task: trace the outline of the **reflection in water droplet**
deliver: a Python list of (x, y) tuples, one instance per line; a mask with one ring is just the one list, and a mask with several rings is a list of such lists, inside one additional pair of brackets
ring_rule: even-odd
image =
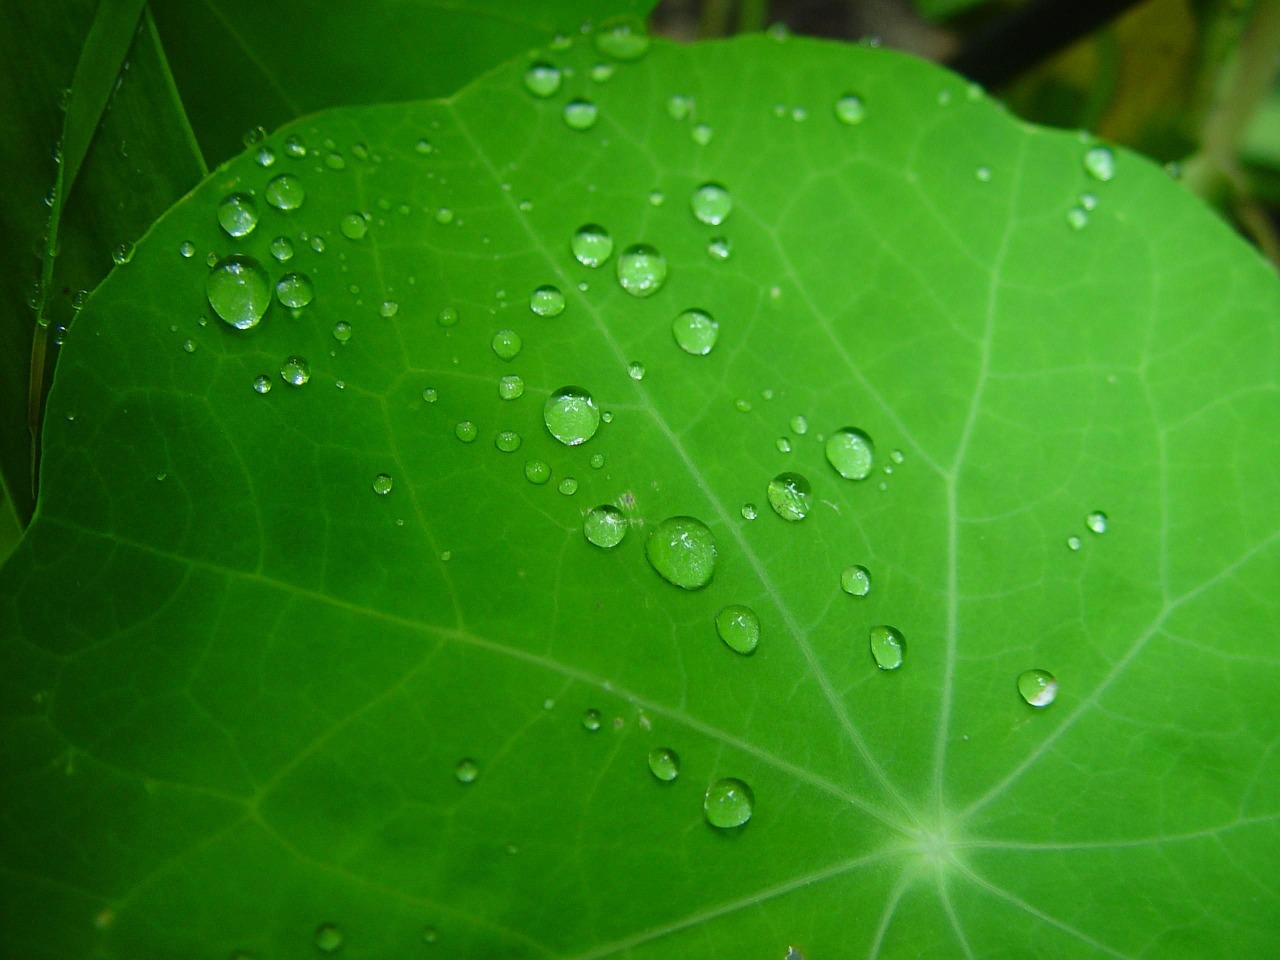
[(679, 774), (679, 758), (675, 751), (666, 747), (658, 747), (651, 750), (648, 755), (648, 765), (651, 772), (658, 780), (665, 782), (675, 781)]
[(601, 453), (594, 453), (590, 460), (590, 466), (594, 469), (601, 469), (605, 463), (605, 456)]
[(271, 241), (270, 247), (270, 251), (273, 257), (278, 261), (282, 263), (291, 259), (295, 253), (294, 244), (287, 236), (278, 236)]
[(745, 503), (742, 507), (740, 512), (744, 519), (749, 520), (755, 520), (758, 515), (758, 511), (755, 505), (751, 503)]
[(601, 716), (599, 711), (595, 709), (587, 709), (583, 714), (581, 721), (583, 728), (590, 732), (597, 732), (601, 727)]
[(491, 343), (493, 351), (499, 358), (509, 361), (515, 358), (520, 352), (522, 345), (522, 341), (519, 335), (513, 331), (503, 329), (494, 334)]
[(306, 273), (292, 272), (282, 276), (276, 285), (276, 296), (284, 306), (292, 308), (302, 308), (311, 303), (314, 297), (314, 289), (311, 279)]
[(617, 262), (617, 274), (618, 280), (623, 289), (634, 296), (644, 298), (656, 293), (664, 283), (667, 275), (667, 262), (664, 256), (653, 246), (643, 243), (629, 245), (621, 254)]
[(1040, 708), (1050, 705), (1056, 698), (1058, 687), (1057, 679), (1049, 672), (1039, 669), (1032, 669), (1021, 673), (1017, 679), (1017, 686), (1020, 694), (1029, 705)]
[(559, 90), (562, 80), (561, 71), (553, 65), (544, 61), (538, 61), (531, 64), (526, 70), (524, 76), (524, 84), (527, 90), (535, 96), (545, 99), (553, 95)]
[(592, 268), (599, 267), (609, 259), (613, 250), (613, 239), (605, 228), (597, 224), (589, 223), (582, 226), (575, 232), (571, 240), (571, 249), (575, 258), (583, 265)]
[(780, 453), (790, 453), (792, 448), (789, 438), (781, 437), (776, 440), (776, 446)]
[(730, 256), (732, 251), (730, 242), (727, 237), (717, 236), (709, 240), (707, 246), (708, 255), (713, 259), (722, 261), (727, 260)]
[(196, 251), (195, 244), (191, 241), (187, 240), (182, 242), (179, 247), (180, 255), (185, 258), (189, 258), (193, 257)]
[(568, 446), (576, 446), (589, 440), (597, 431), (600, 421), (600, 413), (590, 393), (580, 386), (564, 386), (551, 394), (544, 405), (544, 423), (553, 437)]
[(707, 821), (711, 826), (723, 829), (738, 827), (748, 822), (753, 814), (754, 794), (750, 787), (744, 782), (735, 778), (723, 778), (713, 783), (707, 788), (704, 798), (704, 813)]
[(455, 435), (457, 439), (465, 443), (469, 443), (474, 441), (478, 434), (478, 430), (476, 426), (472, 421), (466, 420), (462, 420), (457, 423), (455, 427)]
[(379, 306), (379, 313), (381, 317), (390, 319), (395, 316), (399, 309), (399, 304), (393, 300), (383, 300)]
[(518, 433), (514, 431), (501, 431), (495, 437), (495, 446), (499, 451), (507, 453), (515, 452), (521, 445), (522, 439)]
[(264, 374), (260, 374), (254, 378), (253, 385), (254, 390), (260, 394), (265, 394), (270, 392), (272, 385), (270, 378)]
[(328, 953), (335, 952), (343, 945), (344, 937), (340, 929), (335, 924), (328, 923), (318, 926), (314, 933), (314, 943), (319, 950)]
[(697, 356), (704, 356), (710, 353), (718, 340), (718, 322), (708, 313), (699, 309), (693, 308), (684, 311), (675, 318), (672, 325), (673, 335), (677, 343), (686, 353)]
[(513, 400), (520, 397), (524, 391), (524, 383), (521, 377), (517, 375), (508, 375), (500, 378), (498, 385), (498, 392), (501, 399), (506, 400)]
[(1095, 179), (1103, 182), (1110, 181), (1115, 176), (1115, 156), (1113, 151), (1105, 146), (1098, 146), (1090, 149), (1084, 154), (1083, 165), (1086, 172)]
[(300, 386), (309, 382), (310, 374), (309, 364), (305, 357), (298, 355), (291, 355), (284, 360), (280, 369), (280, 375), (285, 382), (293, 386)]
[(835, 432), (828, 438), (825, 448), (827, 460), (843, 478), (858, 480), (865, 479), (872, 471), (874, 456), (874, 446), (869, 436), (859, 428), (845, 427)]
[(242, 237), (252, 232), (257, 225), (259, 218), (255, 200), (247, 193), (233, 193), (223, 198), (217, 209), (217, 219), (224, 231), (232, 237)]
[(352, 335), (352, 328), (351, 324), (345, 321), (338, 321), (334, 326), (332, 332), (335, 339), (342, 343), (348, 342)]
[(902, 665), (905, 654), (905, 639), (899, 631), (892, 626), (878, 625), (870, 628), (869, 639), (870, 650), (877, 665), (882, 670), (896, 670)]
[(291, 135), (284, 140), (284, 151), (287, 156), (294, 159), (299, 159), (305, 157), (307, 152), (307, 148), (299, 136), (295, 135)]
[(206, 296), (215, 313), (228, 324), (238, 329), (247, 329), (256, 325), (262, 318), (270, 302), (270, 280), (264, 268), (254, 258), (234, 253), (216, 262), (206, 278)]
[(565, 310), (565, 298), (561, 291), (553, 285), (543, 285), (534, 290), (530, 297), (530, 309), (536, 314), (543, 317), (556, 317)]
[(615, 506), (608, 504), (603, 504), (591, 509), (584, 520), (584, 535), (589, 542), (601, 548), (613, 548), (623, 540), (627, 531), (627, 521), (621, 510)]
[(1108, 519), (1106, 514), (1101, 511), (1093, 511), (1086, 516), (1085, 521), (1089, 530), (1096, 534), (1102, 534), (1106, 532), (1108, 527)]
[(474, 759), (468, 758), (463, 758), (456, 763), (454, 770), (454, 776), (459, 783), (466, 784), (474, 783), (480, 774), (480, 769), (478, 764)]
[(589, 101), (581, 99), (576, 99), (566, 104), (563, 113), (564, 122), (572, 129), (578, 131), (585, 131), (594, 126), (598, 118), (598, 110), (595, 104)]
[(776, 476), (769, 484), (767, 490), (768, 500), (775, 511), (783, 520), (798, 521), (804, 519), (808, 514), (812, 501), (811, 487), (807, 479), (798, 473), (785, 472)]
[(628, 366), (628, 374), (633, 380), (642, 381), (645, 375), (645, 369), (644, 364), (638, 361), (632, 361)]
[(871, 586), (871, 580), (869, 570), (863, 565), (853, 565), (846, 568), (841, 575), (841, 586), (845, 593), (858, 597), (864, 597), (869, 593)]
[(564, 477), (557, 486), (558, 491), (563, 495), (568, 496), (574, 495), (577, 491), (579, 485), (577, 480), (572, 477)]
[(378, 473), (375, 478), (372, 485), (374, 492), (380, 495), (385, 495), (389, 494), (393, 486), (393, 478), (388, 473)]
[(599, 27), (594, 36), (595, 47), (600, 53), (620, 61), (634, 61), (643, 57), (649, 48), (650, 40), (644, 26), (636, 17), (624, 16), (607, 22)]
[(865, 117), (865, 107), (861, 98), (857, 95), (850, 93), (839, 98), (835, 104), (835, 115), (840, 122), (847, 125), (856, 125), (862, 122)]
[(714, 573), (716, 558), (716, 548), (714, 538), (708, 527), (698, 519), (686, 516), (674, 516), (666, 519), (657, 524), (647, 538), (645, 549), (648, 561), (658, 574), (670, 583), (687, 590), (699, 589), (709, 583)]
[(423, 388), (422, 395), (422, 399), (428, 403), (435, 403), (438, 399), (438, 392), (436, 388), (431, 387)]
[(715, 617), (715, 627), (720, 638), (731, 650), (743, 655), (749, 655), (754, 651), (759, 641), (760, 627), (757, 615), (749, 607), (734, 604), (722, 608)]
[(698, 187), (691, 196), (691, 208), (696, 219), (706, 225), (721, 225), (732, 211), (732, 198), (729, 192), (723, 185), (713, 182), (707, 182)]
[(537, 459), (533, 459), (526, 462), (525, 467), (525, 475), (527, 480), (531, 483), (538, 485), (546, 484), (550, 478), (551, 474), (551, 470), (549, 466), (545, 461)]

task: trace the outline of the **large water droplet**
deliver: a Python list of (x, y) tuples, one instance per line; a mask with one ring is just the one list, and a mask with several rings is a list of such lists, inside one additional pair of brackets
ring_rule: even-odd
[(544, 421), (550, 434), (565, 445), (574, 446), (584, 443), (594, 435), (600, 423), (600, 413), (590, 393), (580, 386), (564, 386), (553, 393), (544, 404)]
[(531, 483), (538, 485), (546, 484), (549, 480), (551, 475), (551, 468), (545, 461), (538, 459), (531, 459), (525, 465), (525, 475), (527, 480)]
[(613, 548), (623, 540), (627, 531), (627, 521), (622, 511), (614, 505), (603, 504), (591, 509), (584, 520), (584, 535), (589, 542), (601, 548)]
[(653, 246), (643, 243), (629, 245), (620, 255), (617, 264), (617, 274), (618, 280), (623, 289), (634, 296), (643, 298), (651, 296), (659, 290), (665, 281), (667, 274), (667, 262), (664, 256)]
[(827, 440), (825, 450), (827, 459), (843, 478), (858, 480), (865, 479), (872, 471), (874, 456), (874, 446), (869, 436), (859, 428), (845, 427), (833, 433)]
[(902, 665), (905, 654), (905, 638), (895, 627), (884, 625), (877, 625), (870, 628), (869, 639), (870, 650), (878, 667), (883, 670), (896, 670)]
[(600, 53), (620, 61), (635, 61), (644, 56), (650, 45), (650, 39), (643, 25), (636, 17), (624, 16), (607, 22), (599, 27), (594, 37), (595, 47)]
[(798, 473), (785, 472), (776, 476), (769, 484), (767, 490), (767, 498), (775, 511), (782, 519), (790, 521), (800, 521), (808, 515), (812, 501), (811, 487), (807, 479)]
[(704, 798), (704, 812), (707, 822), (714, 827), (725, 829), (738, 827), (749, 821), (753, 813), (754, 795), (750, 787), (744, 782), (736, 778), (723, 778), (713, 783), (707, 788)]
[(292, 308), (302, 308), (311, 303), (314, 297), (314, 289), (311, 279), (306, 273), (292, 272), (282, 276), (276, 285), (276, 296), (284, 306)]
[(310, 374), (309, 364), (305, 357), (298, 355), (291, 355), (283, 361), (280, 370), (281, 378), (287, 383), (293, 386), (300, 386), (309, 382)]
[(1040, 708), (1047, 706), (1055, 700), (1058, 688), (1057, 679), (1050, 673), (1040, 669), (1032, 669), (1021, 673), (1017, 679), (1017, 686), (1020, 694), (1029, 705)]
[(581, 99), (576, 99), (566, 104), (563, 113), (564, 122), (572, 129), (578, 131), (585, 131), (594, 126), (598, 118), (598, 109), (594, 103)]
[(496, 332), (493, 336), (491, 343), (493, 351), (499, 358), (509, 361), (515, 358), (520, 352), (522, 345), (521, 337), (514, 331), (505, 329)]
[(1086, 172), (1095, 179), (1104, 182), (1109, 181), (1115, 176), (1115, 153), (1107, 146), (1098, 146), (1090, 149), (1084, 154), (1083, 165)]
[(316, 947), (323, 952), (331, 953), (340, 949), (344, 941), (343, 933), (335, 924), (327, 923), (317, 927), (314, 933), (314, 942)]
[(715, 617), (716, 630), (722, 641), (735, 652), (744, 655), (752, 654), (759, 642), (760, 627), (758, 618), (754, 611), (744, 605), (736, 604), (723, 607)]
[(459, 783), (466, 784), (474, 783), (480, 774), (480, 769), (478, 764), (474, 759), (468, 758), (463, 758), (456, 763), (454, 770), (454, 776)]
[(721, 225), (731, 212), (733, 203), (730, 193), (723, 185), (713, 182), (707, 182), (698, 187), (691, 196), (691, 208), (696, 219), (707, 225)]
[(271, 298), (269, 277), (264, 268), (254, 259), (244, 255), (234, 254), (217, 261), (206, 278), (206, 296), (215, 313), (228, 324), (238, 329), (247, 329), (256, 325), (265, 313)]
[(686, 516), (674, 516), (666, 519), (657, 524), (647, 538), (645, 549), (647, 559), (656, 572), (670, 583), (687, 590), (699, 589), (709, 583), (714, 573), (716, 554), (714, 537), (708, 527), (698, 519)]
[(865, 106), (862, 100), (858, 95), (850, 93), (839, 98), (835, 104), (835, 115), (840, 122), (847, 125), (856, 125), (862, 122), (865, 117)]
[(265, 191), (266, 200), (275, 208), (286, 211), (297, 209), (301, 206), (305, 199), (305, 191), (301, 179), (291, 174), (281, 174), (269, 181)]
[(565, 310), (565, 296), (556, 286), (547, 284), (536, 288), (530, 296), (530, 309), (537, 315), (548, 318), (557, 316)]
[(687, 353), (697, 356), (704, 356), (710, 353), (718, 340), (718, 322), (708, 313), (695, 307), (684, 311), (674, 319), (672, 327), (674, 337), (678, 345)]
[(843, 591), (853, 596), (864, 597), (868, 595), (871, 587), (871, 579), (869, 570), (863, 565), (852, 565), (842, 571), (840, 580)]
[(609, 259), (613, 250), (613, 239), (605, 228), (597, 224), (590, 223), (582, 226), (575, 232), (571, 240), (571, 249), (575, 258), (585, 266), (593, 268), (599, 267)]
[(553, 95), (559, 90), (562, 80), (562, 73), (556, 66), (544, 61), (538, 61), (529, 65), (524, 74), (524, 84), (527, 90), (535, 96), (545, 99)]
[(372, 486), (375, 493), (385, 496), (391, 492), (393, 485), (393, 479), (391, 475), (384, 472), (376, 475), (373, 482)]
[(676, 780), (679, 774), (679, 758), (675, 751), (666, 747), (658, 747), (651, 750), (648, 755), (648, 766), (654, 777), (663, 782), (670, 782)]
[(259, 218), (255, 200), (249, 194), (237, 192), (224, 197), (217, 209), (217, 219), (224, 231), (232, 237), (242, 237), (252, 232), (257, 225)]
[(521, 377), (517, 375), (508, 375), (500, 378), (498, 385), (498, 392), (501, 399), (506, 400), (513, 400), (518, 398), (523, 395), (524, 389), (524, 383)]
[(1093, 511), (1088, 514), (1085, 519), (1085, 523), (1089, 530), (1096, 534), (1102, 534), (1106, 532), (1108, 527), (1108, 517), (1103, 511)]

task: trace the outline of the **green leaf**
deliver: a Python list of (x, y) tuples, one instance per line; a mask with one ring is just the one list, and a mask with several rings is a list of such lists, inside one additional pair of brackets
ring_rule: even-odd
[[(444, 102), (330, 111), (277, 132), (272, 168), (240, 156), (176, 207), (103, 285), (72, 329), (52, 395), (39, 517), (0, 578), (2, 953), (47, 958), (307, 956), (339, 945), (342, 957), (721, 957), (1044, 958), (1271, 956), (1280, 951), (1280, 897), (1273, 881), (1280, 799), (1276, 577), (1280, 570), (1277, 281), (1252, 250), (1149, 162), (1019, 123), (938, 68), (882, 51), (759, 37), (685, 48), (663, 44), (596, 83), (590, 42), (547, 55), (573, 75), (547, 100), (525, 91), (523, 57)], [(254, 256), (270, 274), (308, 273), (315, 300), (295, 314), (274, 301), (257, 327), (233, 330), (206, 304), (206, 254)], [(238, 242), (221, 233), (214, 210), (234, 190), (256, 195), (262, 221)], [(614, 247), (603, 267), (579, 264), (570, 240), (585, 223), (604, 226)], [(615, 271), (637, 242), (661, 251), (669, 269), (657, 290), (627, 257), (627, 293)], [(301, 179), (306, 200), (289, 212), (265, 202), (281, 172)], [(562, 111), (579, 97), (599, 106), (594, 126), (571, 130)], [(1056, 676), (1056, 701), (1031, 707), (1042, 691), (1026, 670)], [(292, 238), (294, 258), (272, 259), (274, 237)], [(306, 158), (285, 156), (285, 137), (303, 138)]]
[(316, 3), (311, 0), (277, 0), (268, 4), (247, 0), (210, 0), (195, 4), (180, 0), (154, 0), (153, 7), (185, 102), (207, 156), (220, 160), (240, 151), (244, 132), (260, 126), (270, 129), (301, 115), (336, 106), (391, 102), (449, 95), (494, 65), (549, 40), (554, 34), (575, 35), (588, 13), (597, 23), (616, 15), (646, 16), (657, 0), (522, 0), (518, 4), (507, 0), (363, 0), (359, 3)]

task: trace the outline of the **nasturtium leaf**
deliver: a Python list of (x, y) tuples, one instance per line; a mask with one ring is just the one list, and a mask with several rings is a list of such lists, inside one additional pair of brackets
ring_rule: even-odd
[[(333, 110), (272, 134), (276, 170), (240, 156), (173, 209), (97, 292), (71, 332), (51, 401), (39, 516), (0, 580), (3, 954), (52, 958), (348, 956), (805, 958), (1273, 956), (1280, 950), (1277, 592), (1280, 552), (1277, 282), (1256, 255), (1151, 163), (1117, 150), (1103, 181), (1085, 171), (1090, 142), (1021, 124), (943, 70), (883, 51), (758, 37), (686, 48), (661, 43), (597, 83), (591, 38), (541, 54), (569, 77), (550, 98), (529, 93), (519, 59), (444, 102)], [(270, 305), (256, 327), (235, 330), (208, 307), (205, 263), (178, 255), (181, 240), (311, 280), (309, 306)], [(621, 288), (614, 262), (580, 263), (571, 241), (583, 225), (603, 226), (620, 251), (644, 243), (666, 259), (665, 283), (642, 299)], [(216, 223), (218, 201), (237, 190), (259, 197), (282, 169), (303, 180), (306, 201), (233, 240)], [(546, 400), (569, 386), (589, 391), (601, 419), (583, 443), (561, 443), (544, 422)], [(645, 547), (688, 517), (699, 576), (663, 579)], [(826, 438), (851, 426), (874, 442), (871, 474), (847, 479), (827, 459)], [(672, 335), (674, 317), (695, 307), (718, 322), (714, 349), (688, 354)], [(785, 520), (769, 507), (769, 482), (783, 473), (806, 481), (806, 515)], [(584, 536), (584, 516), (609, 503), (633, 532), (606, 550)], [(749, 657), (719, 639), (717, 614), (747, 607), (759, 629)], [(733, 214), (714, 227), (693, 217), (691, 192), (710, 181), (728, 190)], [(1032, 707), (1018, 686), (1030, 669), (1056, 680), (1053, 702)], [(313, 151), (326, 140), (368, 148), (336, 170)], [(566, 126), (563, 106), (583, 98), (599, 107), (589, 131)], [(541, 317), (529, 295), (548, 284), (564, 293), (564, 311)], [(839, 121), (834, 104), (854, 92), (866, 109), (856, 125)], [(851, 597), (841, 579), (856, 564), (875, 587)], [(882, 627), (895, 631), (901, 666), (882, 663)], [(669, 782), (651, 768), (655, 749), (680, 758)], [(508, 360), (490, 346), (503, 329), (523, 343)], [(368, 223), (358, 240), (339, 229), (352, 212)], [(717, 235), (732, 241), (727, 260), (706, 252)], [(287, 263), (271, 255), (276, 236), (293, 240)]]

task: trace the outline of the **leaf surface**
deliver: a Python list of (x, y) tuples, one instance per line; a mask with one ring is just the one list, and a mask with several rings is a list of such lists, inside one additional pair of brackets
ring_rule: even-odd
[[(1118, 150), (1108, 181), (1085, 171), (1090, 143), (1021, 124), (941, 70), (883, 51), (755, 37), (685, 48), (663, 44), (598, 81), (588, 40), (547, 56), (573, 75), (547, 100), (526, 92), (521, 59), (443, 102), (331, 111), (276, 133), (274, 167), (238, 157), (177, 206), (97, 292), (72, 329), (50, 403), (44, 492), (36, 522), (0, 578), (3, 952), (36, 957), (291, 957), (335, 947), (346, 957), (752, 957), (1073, 957), (1269, 956), (1280, 950), (1280, 895), (1273, 877), (1280, 796), (1276, 577), (1280, 570), (1277, 283), (1258, 257), (1152, 164)], [(305, 271), (316, 295), (296, 316), (277, 300), (252, 330), (231, 329), (208, 308), (205, 254), (254, 256), (271, 275)], [(679, 515), (702, 520), (718, 546), (713, 579), (699, 590), (674, 587), (646, 561), (646, 539)], [(586, 388), (607, 419), (584, 444), (564, 446), (544, 426), (544, 402), (570, 384)], [(621, 288), (615, 266), (629, 244), (650, 243), (667, 258), (666, 284), (644, 299)], [(755, 796), (750, 822), (725, 831), (704, 818), (704, 792), (723, 778), (741, 779)], [(874, 474), (847, 481), (826, 461), (825, 438), (848, 426), (875, 441)], [(262, 221), (238, 242), (219, 231), (214, 209), (233, 190), (257, 196)], [(716, 318), (719, 341), (702, 357), (677, 347), (672, 320), (691, 307)], [(736, 603), (759, 618), (759, 646), (744, 656), (717, 638), (716, 615)], [(805, 519), (787, 522), (769, 506), (770, 479), (789, 471), (813, 489)], [(606, 503), (627, 519), (622, 543), (604, 550), (584, 538), (584, 515)], [(569, 240), (584, 223), (605, 226), (615, 250), (598, 269), (577, 262)], [(695, 219), (690, 198), (707, 181), (727, 187), (733, 207), (718, 225)], [(886, 624), (906, 638), (901, 668), (877, 670), (868, 636)], [(1037, 710), (1018, 696), (1019, 675), (1049, 670), (1060, 684), (1055, 702)], [(266, 204), (267, 183), (283, 171), (304, 182), (306, 201), (290, 212)], [(581, 97), (600, 109), (589, 130), (567, 127), (563, 107)], [(660, 747), (679, 754), (679, 776), (659, 781), (646, 757)], [(544, 284), (564, 294), (564, 312), (543, 317), (529, 307)], [(841, 573), (857, 563), (871, 571), (865, 598), (841, 590)], [(294, 388), (278, 373), (291, 355), (308, 359), (309, 382)], [(835, 106), (850, 92), (862, 98), (862, 122), (840, 123)], [(522, 349), (504, 361), (493, 346), (501, 330), (519, 334)], [(283, 156), (286, 135), (310, 145), (305, 158)], [(530, 460), (550, 466), (547, 484), (526, 480)], [(294, 258), (275, 261), (274, 237), (291, 238)]]

